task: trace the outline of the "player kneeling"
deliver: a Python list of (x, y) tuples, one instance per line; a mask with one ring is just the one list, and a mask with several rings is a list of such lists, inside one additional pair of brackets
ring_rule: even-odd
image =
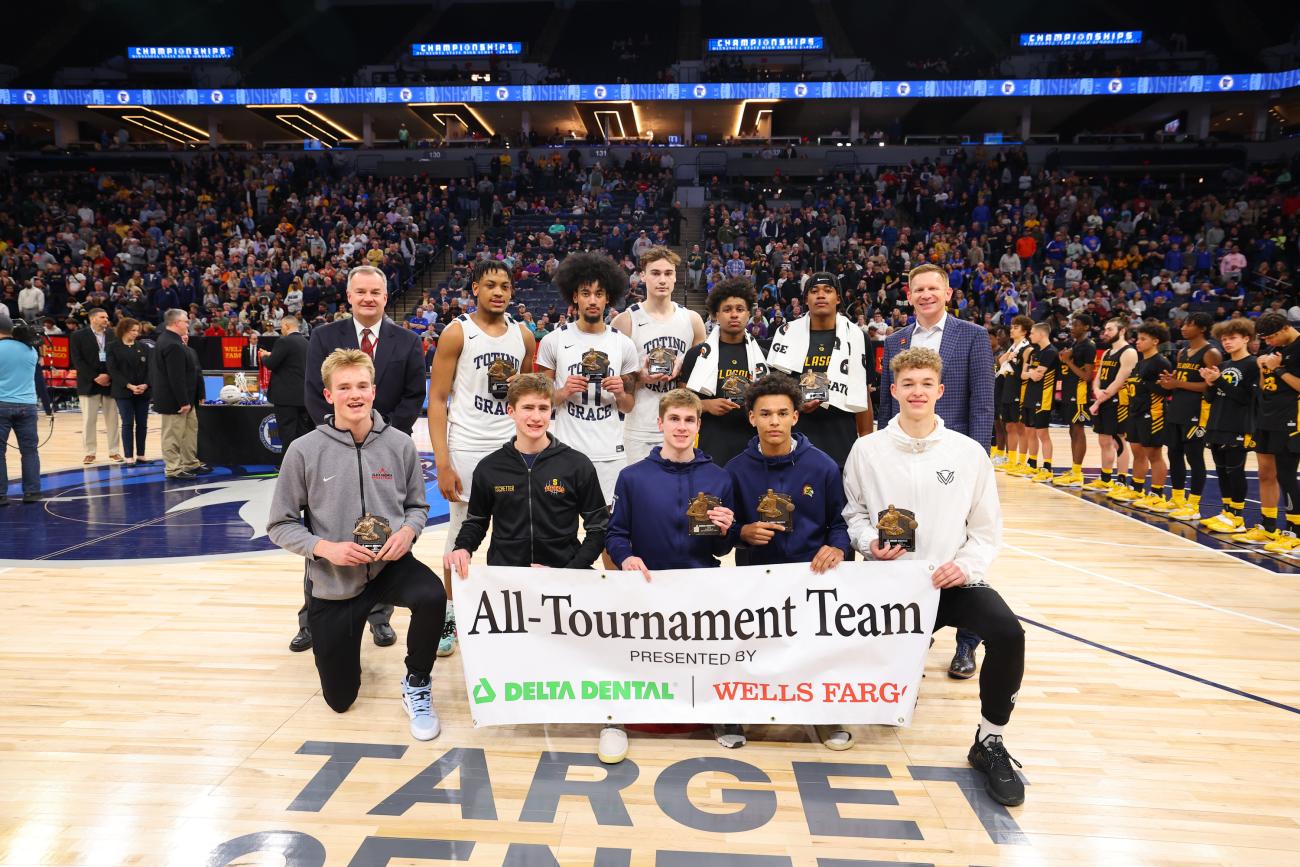
[[(981, 443), (946, 428), (934, 408), (943, 393), (941, 357), (934, 350), (919, 348), (901, 352), (892, 359), (893, 382), (890, 389), (901, 410), (886, 428), (856, 441), (845, 468), (846, 519), (852, 544), (871, 560), (892, 560), (905, 557), (937, 563), (931, 579), (940, 592), (935, 629), (950, 626), (968, 629), (983, 637), (987, 652), (980, 674), (981, 720), (967, 761), (987, 776), (986, 792), (998, 802), (1012, 807), (1024, 801), (1024, 788), (1002, 739), (1022, 680), (1024, 664), (1024, 630), (1001, 596), (985, 583), (985, 575), (1001, 544), (1002, 521), (994, 473)], [(893, 506), (913, 512), (917, 523), (914, 554), (896, 545), (880, 545), (877, 520)]]

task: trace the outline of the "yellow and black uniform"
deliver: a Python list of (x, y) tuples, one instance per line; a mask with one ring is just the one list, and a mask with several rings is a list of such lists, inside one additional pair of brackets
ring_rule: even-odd
[[(1171, 443), (1176, 438), (1180, 441), (1196, 438), (1197, 429), (1204, 430), (1208, 421), (1210, 403), (1204, 393), (1179, 389), (1170, 392), (1166, 401), (1166, 431)], [(1204, 381), (1199, 370), (1205, 366), (1205, 356), (1214, 347), (1208, 343), (1194, 351), (1185, 346), (1178, 350), (1174, 367), (1174, 376), (1178, 382), (1200, 383)]]
[(1210, 400), (1205, 439), (1209, 445), (1232, 445), (1247, 448), (1247, 441), (1256, 430), (1255, 388), (1259, 381), (1260, 373), (1255, 356), (1249, 355), (1239, 360), (1225, 359), (1219, 364), (1220, 376), (1205, 393)]
[(1261, 454), (1281, 455), (1289, 453), (1300, 453), (1300, 395), (1286, 383), (1282, 376), (1283, 371), (1300, 377), (1300, 340), (1296, 340), (1286, 346), (1269, 352), (1280, 352), (1282, 359), (1280, 365), (1270, 373), (1259, 369), (1259, 401), (1257, 418), (1256, 449)]
[[(832, 457), (842, 467), (857, 438), (856, 418), (854, 414), (825, 403), (813, 412), (801, 413), (793, 431), (806, 435), (813, 445)], [(803, 370), (826, 373), (837, 339), (835, 329), (810, 330), (808, 348)]]
[[(1239, 360), (1225, 359), (1219, 364), (1220, 375), (1206, 392), (1210, 407), (1205, 438), (1214, 458), (1224, 511), (1231, 515), (1242, 516), (1245, 506), (1247, 483), (1244, 466), (1247, 450), (1253, 446), (1252, 434), (1255, 429), (1255, 393), (1260, 371), (1255, 357), (1248, 355)], [(1275, 511), (1271, 520), (1276, 521)]]
[[(1094, 431), (1099, 434), (1114, 436), (1127, 436), (1130, 395), (1127, 384), (1120, 388), (1115, 396), (1101, 403), (1097, 417), (1094, 421)], [(1126, 353), (1137, 354), (1137, 349), (1130, 344), (1125, 344), (1122, 348), (1107, 350), (1099, 361), (1100, 368), (1098, 391), (1104, 391), (1115, 381)]]
[[(1060, 364), (1062, 416), (1067, 423), (1073, 424), (1086, 422), (1090, 420), (1089, 408), (1091, 403), (1089, 392), (1090, 383), (1075, 374), (1065, 362), (1065, 353), (1062, 353), (1062, 359)], [(1096, 361), (1096, 344), (1091, 338), (1085, 338), (1066, 351), (1070, 359), (1076, 367), (1082, 368)]]
[(1139, 359), (1126, 383), (1129, 396), (1129, 441), (1145, 447), (1159, 447), (1165, 445), (1165, 390), (1159, 386), (1159, 378), (1161, 374), (1172, 369), (1172, 363), (1162, 354), (1158, 352), (1149, 357)]
[[(702, 414), (697, 446), (721, 467), (745, 450), (755, 431), (748, 419), (743, 396), (737, 402), (743, 405), (720, 416), (715, 416), (707, 412)], [(718, 344), (717, 379), (713, 393), (714, 398), (725, 395), (724, 383), (732, 379), (738, 380), (746, 386), (755, 378), (755, 373), (749, 369), (747, 345), (743, 342), (731, 344), (720, 340)], [(702, 352), (709, 350), (707, 341), (689, 349), (682, 364), (681, 379), (683, 383), (689, 381)]]
[(1021, 399), (1023, 423), (1028, 427), (1036, 429), (1046, 429), (1050, 426), (1058, 373), (1060, 364), (1057, 350), (1050, 343), (1043, 347), (1032, 347), (1027, 364), (1029, 370), (1042, 370), (1044, 375), (1041, 380), (1037, 381), (1027, 379), (1022, 381)]
[(1023, 354), (1029, 343), (1022, 341), (1011, 346), (1012, 356), (1005, 365), (1006, 373), (1000, 372), (995, 379), (995, 383), (1001, 383), (1001, 389), (998, 395), (997, 411), (1001, 420), (1010, 423), (1021, 423), (1020, 397), (1022, 389), (1021, 372), (1023, 368)]

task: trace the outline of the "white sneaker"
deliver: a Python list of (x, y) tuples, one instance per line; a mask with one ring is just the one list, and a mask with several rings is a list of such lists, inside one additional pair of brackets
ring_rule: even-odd
[(991, 459), (993, 466), (1002, 466), (1008, 464), (1008, 458), (1004, 455), (999, 455)]
[(833, 751), (842, 751), (850, 749), (854, 743), (853, 735), (841, 725), (817, 725), (815, 728), (818, 738), (825, 747)]
[(431, 680), (421, 685), (411, 685), (409, 676), (402, 679), (403, 705), (410, 718), (410, 733), (416, 740), (427, 741), (436, 738), (440, 732), (440, 720), (431, 703)]
[(628, 741), (626, 733), (621, 726), (610, 725), (603, 728), (600, 734), (598, 742), (598, 758), (600, 762), (607, 764), (617, 764), (625, 759), (628, 751)]

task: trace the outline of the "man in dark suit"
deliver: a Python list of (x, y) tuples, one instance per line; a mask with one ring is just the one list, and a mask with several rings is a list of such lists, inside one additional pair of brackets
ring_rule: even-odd
[(197, 408), (203, 396), (202, 373), (197, 353), (185, 343), (189, 327), (189, 318), (186, 310), (170, 309), (164, 313), (163, 328), (157, 339), (150, 383), (154, 409), (162, 418), (162, 452), (167, 479), (190, 480), (211, 469), (198, 461), (197, 454), (198, 427)]
[[(353, 318), (330, 323), (313, 330), (309, 341), (305, 374), (305, 400), (307, 410), (315, 424), (323, 423), (331, 409), (324, 399), (321, 366), (328, 355), (337, 348), (360, 349), (370, 355), (375, 364), (375, 393), (374, 408), (393, 427), (409, 435), (422, 410), (426, 387), (426, 377), (420, 338), (414, 333), (396, 325), (383, 314), (388, 300), (387, 279), (380, 269), (364, 265), (351, 269), (347, 281), (347, 298)], [(377, 603), (368, 616), (374, 641), (378, 646), (390, 646), (397, 640), (390, 623), (393, 606)], [(296, 652), (310, 649), (312, 641), (306, 618), (307, 607), (305, 602), (299, 613), (299, 630), (289, 647)], [(304, 581), (305, 599), (310, 599), (310, 589)]]
[(330, 323), (314, 330), (311, 335), (306, 366), (306, 406), (314, 422), (320, 424), (331, 410), (324, 399), (320, 367), (329, 353), (338, 348), (361, 349), (372, 357), (376, 370), (375, 397), (374, 407), (390, 425), (410, 435), (423, 407), (426, 385), (421, 342), (417, 335), (395, 324), (384, 315), (387, 299), (386, 278), (381, 270), (368, 266), (359, 266), (348, 273), (347, 294), (353, 318)]
[[(947, 273), (937, 265), (923, 264), (909, 271), (907, 294), (915, 313), (915, 322), (886, 337), (882, 364), (878, 418), (883, 429), (898, 412), (897, 403), (890, 394), (892, 379), (890, 365), (892, 357), (905, 349), (921, 347), (938, 350), (943, 362), (943, 394), (935, 408), (945, 427), (966, 435), (985, 447), (990, 446), (994, 423), (994, 362), (987, 331), (982, 327), (947, 314), (947, 305), (952, 295)], [(975, 673), (974, 653), (981, 639), (972, 632), (958, 630), (956, 652), (949, 667), (949, 677), (966, 680)]]
[(266, 397), (275, 407), (282, 457), (294, 439), (313, 430), (314, 426), (305, 406), (305, 369), (309, 342), (299, 331), (299, 323), (296, 317), (286, 316), (281, 322), (281, 336), (271, 351), (258, 350), (263, 364), (272, 373)]
[(88, 318), (89, 328), (78, 330), (71, 335), (69, 342), (70, 361), (76, 373), (76, 386), (83, 422), (83, 464), (89, 465), (95, 462), (97, 442), (97, 425), (99, 413), (102, 409), (108, 434), (108, 448), (110, 461), (120, 462), (124, 460), (121, 454), (121, 430), (117, 406), (111, 395), (111, 383), (107, 366), (107, 345), (115, 339), (108, 327), (109, 317), (103, 309), (96, 308), (89, 311)]

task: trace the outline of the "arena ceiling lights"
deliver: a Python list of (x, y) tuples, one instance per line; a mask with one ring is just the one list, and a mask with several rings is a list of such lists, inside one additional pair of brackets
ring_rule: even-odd
[(207, 144), (210, 139), (208, 131), (189, 124), (167, 113), (143, 106), (133, 105), (86, 105), (87, 109), (110, 115), (124, 122), (145, 130), (152, 134), (182, 145), (194, 145)]
[(296, 138), (319, 141), (323, 148), (333, 148), (344, 140), (357, 140), (358, 137), (320, 112), (301, 104), (268, 104), (245, 106), (250, 110), (286, 129), (290, 130)]

